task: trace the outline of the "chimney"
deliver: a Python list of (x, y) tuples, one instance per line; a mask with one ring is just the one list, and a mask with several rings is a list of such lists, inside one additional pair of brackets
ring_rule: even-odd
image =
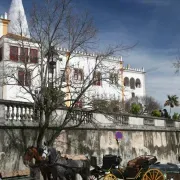
[(122, 55), (120, 58), (120, 69), (123, 69), (123, 63), (124, 63), (122, 59)]
[(7, 19), (7, 14), (5, 11), (5, 14), (0, 16), (0, 37), (2, 37), (2, 36), (7, 34), (8, 32), (8, 25), (10, 21), (10, 20)]

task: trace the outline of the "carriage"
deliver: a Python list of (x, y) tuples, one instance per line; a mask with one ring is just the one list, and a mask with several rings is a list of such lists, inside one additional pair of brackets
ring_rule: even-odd
[(140, 156), (134, 159), (130, 160), (125, 168), (119, 168), (118, 166), (120, 162), (120, 157), (111, 155), (107, 155), (103, 157), (103, 163), (102, 167), (97, 166), (95, 158), (92, 161), (93, 170), (92, 168), (91, 173), (90, 179), (96, 179), (113, 180), (121, 179), (122, 180), (179, 180), (180, 178), (180, 171), (179, 167), (175, 164), (168, 163), (166, 164), (162, 164), (158, 162), (157, 163), (157, 158), (155, 156), (147, 155)]
[[(34, 157), (38, 163), (39, 160), (39, 163), (34, 166), (40, 168), (44, 178), (44, 180), (47, 176), (49, 180), (51, 173), (54, 178), (60, 177), (60, 179), (65, 176), (67, 179), (71, 179), (75, 178), (76, 173), (80, 174), (83, 180), (87, 180), (88, 179), (93, 180), (97, 180), (101, 179), (106, 180), (118, 180), (116, 179), (125, 180), (180, 180), (180, 169), (178, 165), (170, 163), (164, 164), (157, 162), (157, 157), (150, 155), (145, 155), (137, 157), (134, 159), (130, 160), (125, 168), (120, 168), (119, 165), (122, 160), (119, 156), (113, 155), (105, 155), (103, 158), (103, 163), (102, 167), (97, 166), (97, 161), (96, 157), (91, 157), (91, 166), (94, 168), (90, 172), (90, 177), (89, 174), (89, 159), (83, 160), (75, 160), (69, 159), (65, 157), (59, 157), (55, 148), (48, 148), (49, 155), (43, 150), (42, 152), (46, 154), (46, 158), (42, 162), (43, 153), (41, 157), (38, 151), (38, 148), (33, 147), (29, 147), (26, 151), (24, 155), (23, 160), (25, 165), (29, 165)], [(54, 167), (58, 173), (53, 174)]]

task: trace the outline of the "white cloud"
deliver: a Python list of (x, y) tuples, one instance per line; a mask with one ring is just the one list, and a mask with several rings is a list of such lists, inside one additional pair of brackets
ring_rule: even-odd
[(146, 4), (160, 6), (166, 6), (170, 4), (170, 1), (168, 0), (136, 0), (137, 3)]

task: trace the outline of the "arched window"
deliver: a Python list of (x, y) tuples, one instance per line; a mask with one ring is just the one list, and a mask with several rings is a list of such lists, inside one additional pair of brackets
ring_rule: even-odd
[(129, 79), (130, 78), (126, 77), (124, 79), (124, 86), (125, 86), (129, 87)]
[(136, 79), (136, 88), (141, 88), (141, 83), (140, 79)]
[(130, 87), (131, 89), (135, 89), (135, 80), (136, 79), (132, 78), (130, 80)]

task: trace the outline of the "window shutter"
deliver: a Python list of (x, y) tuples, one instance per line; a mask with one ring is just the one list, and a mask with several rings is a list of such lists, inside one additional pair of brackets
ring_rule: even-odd
[(82, 108), (83, 106), (83, 104), (81, 100), (79, 100), (79, 101), (75, 103), (75, 107), (78, 108)]
[(77, 80), (78, 80), (78, 69), (74, 69), (74, 79)]
[(82, 69), (80, 71), (80, 80), (83, 81), (84, 79), (84, 73)]
[(66, 77), (65, 73), (66, 74), (63, 69), (62, 71), (61, 69), (60, 74), (62, 82), (66, 82), (66, 78), (64, 77)]
[(27, 72), (25, 76), (25, 86), (30, 86), (31, 84), (31, 73), (29, 72)]
[(38, 61), (38, 53), (37, 49), (30, 49), (30, 62), (33, 63), (37, 63)]
[(2, 61), (3, 57), (2, 56), (2, 52), (3, 48), (1, 46), (0, 51), (0, 61)]
[(14, 46), (10, 46), (10, 60), (14, 61), (18, 61), (18, 47)]
[(115, 84), (118, 85), (118, 74), (115, 74)]
[(93, 84), (96, 85), (97, 81), (97, 73), (95, 71), (93, 74)]
[(100, 86), (101, 86), (101, 73), (99, 71), (97, 74), (97, 85)]
[(79, 102), (79, 108), (82, 108), (83, 105), (81, 99)]
[(20, 55), (20, 61), (24, 62), (28, 62), (28, 48), (21, 48)]
[(18, 85), (24, 86), (24, 78), (25, 74), (24, 71), (20, 70), (18, 72)]
[(113, 84), (113, 76), (111, 72), (110, 75), (109, 79), (111, 84)]

